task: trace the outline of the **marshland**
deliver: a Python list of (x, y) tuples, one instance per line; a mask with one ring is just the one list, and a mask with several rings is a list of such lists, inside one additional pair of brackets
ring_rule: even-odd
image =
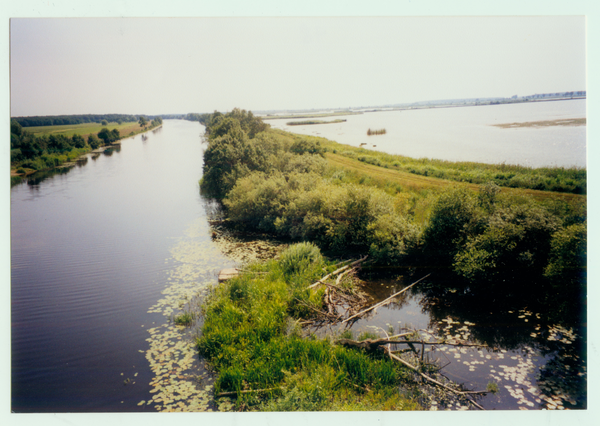
[[(586, 173), (582, 167), (545, 168), (414, 158), (362, 149), (319, 137), (291, 134), (271, 127), (247, 111), (201, 115), (200, 122), (166, 119), (160, 131), (128, 139), (110, 153), (89, 154), (77, 167), (55, 173), (33, 174), (11, 188), (13, 313), (13, 411), (39, 411), (382, 410), (578, 409), (587, 407), (585, 302), (586, 208)], [(233, 266), (241, 271), (238, 277), (218, 285), (217, 272)], [(134, 190), (141, 186), (154, 188), (151, 193)], [(32, 349), (44, 345), (44, 354)]]

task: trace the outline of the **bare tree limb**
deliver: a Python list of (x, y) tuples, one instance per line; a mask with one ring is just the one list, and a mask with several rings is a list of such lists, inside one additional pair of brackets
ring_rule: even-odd
[(389, 297), (383, 301), (376, 304), (346, 319), (342, 323), (347, 322), (352, 319), (362, 315), (370, 311), (386, 304), (390, 302), (396, 297), (409, 289), (429, 276), (431, 274), (427, 274), (427, 275), (418, 280), (410, 285), (406, 287), (402, 290)]
[(323, 284), (325, 280), (332, 276), (333, 276), (345, 270), (361, 263), (369, 257), (367, 256), (364, 257), (350, 264), (338, 269), (331, 273), (325, 276), (316, 282), (312, 284), (308, 287), (309, 289), (314, 287), (320, 284)]

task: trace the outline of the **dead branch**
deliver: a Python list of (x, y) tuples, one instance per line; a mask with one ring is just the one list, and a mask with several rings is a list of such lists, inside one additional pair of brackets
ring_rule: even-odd
[(326, 317), (332, 317), (332, 316), (336, 319), (335, 315), (330, 315), (329, 313), (322, 311), (319, 310), (305, 303), (299, 299), (295, 298), (295, 300), (299, 302), (302, 305), (314, 311), (320, 315)]
[[(465, 396), (470, 403), (481, 410), (485, 410), (483, 407), (471, 399), (466, 395), (474, 393), (472, 392), (459, 391), (449, 387), (425, 374), (420, 371), (409, 363), (405, 361), (388, 350), (386, 350), (389, 356), (393, 359), (401, 363), (410, 369), (417, 373), (426, 380), (446, 390), (455, 394)], [(479, 394), (486, 394), (488, 391), (480, 391)]]
[[(463, 343), (449, 343), (444, 341), (432, 342), (427, 342), (420, 340), (394, 340), (386, 338), (379, 339), (366, 339), (360, 342), (349, 339), (339, 339), (336, 343), (347, 346), (366, 348), (373, 351), (376, 347), (391, 344), (404, 344), (437, 345), (459, 346), (474, 347), (487, 347), (486, 345)], [(414, 333), (407, 333), (390, 337), (392, 338), (399, 337), (405, 337)]]
[(369, 256), (365, 256), (365, 257), (358, 260), (350, 264), (340, 268), (329, 274), (325, 276), (316, 282), (312, 284), (308, 287), (309, 289), (314, 287), (320, 284), (323, 284), (325, 280), (347, 269), (357, 265), (361, 263), (366, 260)]
[(347, 322), (352, 319), (362, 315), (370, 311), (386, 304), (392, 301), (396, 297), (409, 289), (429, 276), (431, 274), (427, 274), (427, 275), (418, 280), (410, 285), (406, 287), (402, 290), (389, 297), (383, 301), (376, 304), (346, 319), (342, 323)]
[(342, 278), (346, 275), (355, 271), (356, 271), (356, 268), (352, 268), (352, 269), (347, 270), (340, 274), (336, 280), (336, 286), (339, 286), (340, 283)]

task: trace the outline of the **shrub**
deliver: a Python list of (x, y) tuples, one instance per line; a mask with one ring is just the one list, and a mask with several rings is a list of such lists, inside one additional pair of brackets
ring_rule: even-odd
[(319, 264), (324, 261), (319, 248), (314, 244), (306, 242), (302, 242), (291, 246), (280, 254), (279, 263), (283, 271), (287, 275), (291, 275), (295, 273), (304, 271), (310, 264), (319, 263)]

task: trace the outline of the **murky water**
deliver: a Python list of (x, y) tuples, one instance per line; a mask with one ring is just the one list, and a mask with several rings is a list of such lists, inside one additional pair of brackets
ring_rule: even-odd
[[(538, 128), (527, 127), (506, 129), (493, 126), (500, 124), (586, 117), (586, 100), (570, 100), (564, 101), (495, 105), (487, 106), (372, 112), (356, 115), (318, 118), (325, 121), (344, 118), (347, 122), (330, 124), (287, 126), (290, 119), (266, 121), (274, 127), (295, 133), (319, 136), (341, 143), (375, 150), (417, 158), (429, 158), (453, 161), (471, 161), (496, 164), (502, 163), (538, 167), (547, 166), (586, 167), (586, 126), (557, 126)], [(367, 129), (386, 129), (386, 135), (367, 136)]]

